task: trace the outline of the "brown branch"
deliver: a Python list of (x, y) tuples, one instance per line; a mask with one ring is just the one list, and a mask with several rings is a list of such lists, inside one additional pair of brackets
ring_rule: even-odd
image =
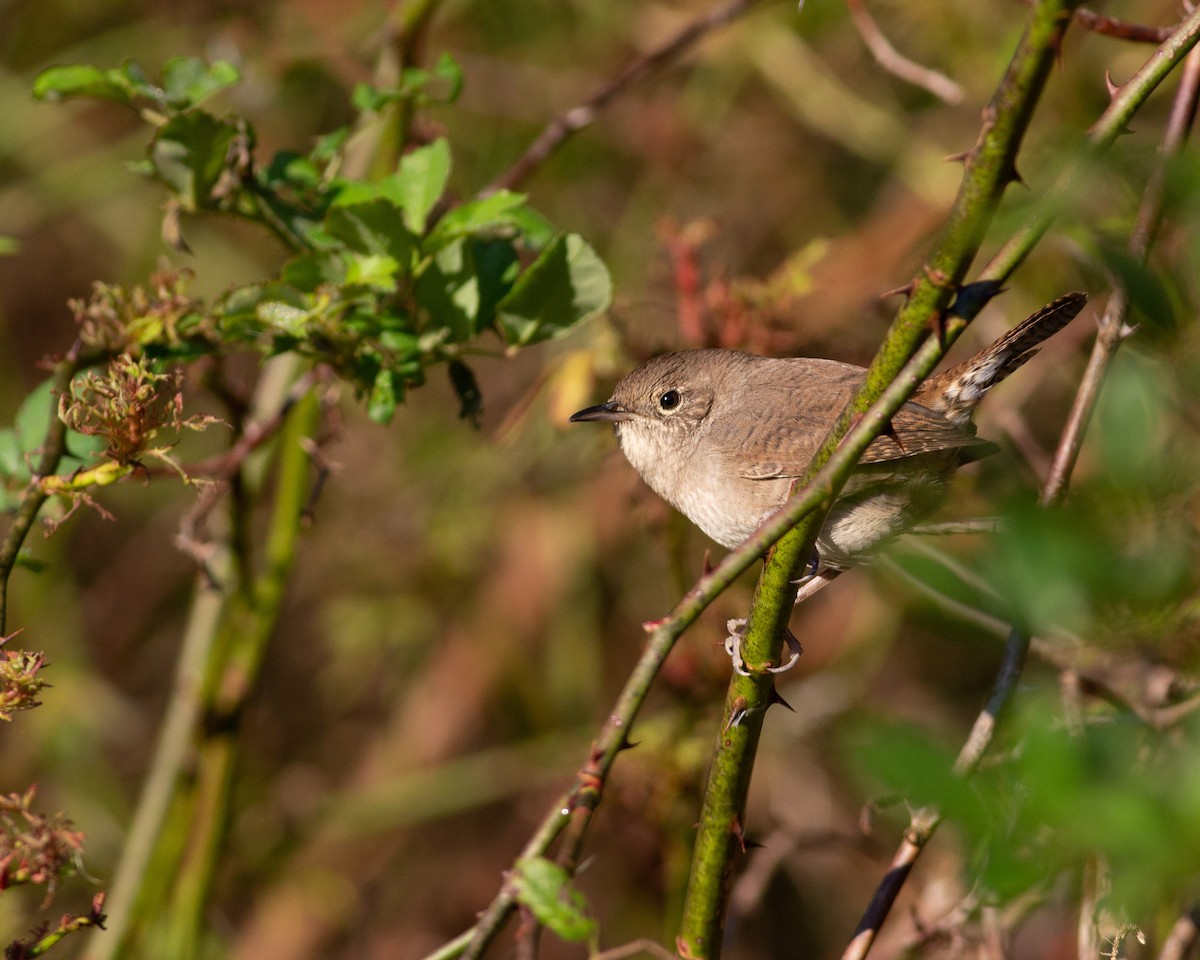
[(629, 87), (646, 76), (675, 60), (712, 30), (734, 20), (760, 0), (731, 0), (725, 4), (694, 20), (662, 44), (629, 64), (623, 71), (580, 104), (557, 116), (548, 123), (521, 156), (506, 170), (480, 191), (480, 195), (486, 195), (501, 189), (514, 189), (524, 182), (528, 177), (574, 134), (592, 124), (600, 112)]
[(941, 814), (929, 807), (914, 812), (900, 845), (863, 915), (851, 941), (842, 955), (842, 960), (864, 960), (922, 850), (932, 835), (941, 819)]
[(1134, 42), (1159, 44), (1165, 41), (1173, 31), (1175, 27), (1155, 27), (1133, 23), (1083, 9), (1075, 11), (1075, 18), (1081, 27), (1096, 33)]
[[(1074, 13), (1074, 18), (1081, 28), (1103, 35), (1138, 43), (1161, 44), (1169, 38), (1176, 26), (1158, 27), (1134, 23), (1094, 12), (1085, 8), (1079, 8)], [(1032, 5), (1033, 0), (1023, 0), (1026, 6)]]
[(871, 54), (882, 69), (913, 85), (925, 90), (946, 103), (955, 104), (962, 102), (964, 95), (962, 87), (941, 73), (910, 60), (893, 47), (866, 8), (863, 0), (846, 0), (847, 7), (855, 26)]

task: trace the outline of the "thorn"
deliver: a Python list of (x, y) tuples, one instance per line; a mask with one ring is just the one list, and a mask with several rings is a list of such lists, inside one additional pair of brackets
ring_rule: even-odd
[(1015, 183), (1028, 189), (1028, 186), (1026, 182), (1019, 172), (1014, 162), (1009, 168), (1008, 177), (1009, 182)]
[(1106, 69), (1104, 78), (1106, 87), (1110, 100), (1115, 100), (1122, 88), (1122, 86), (1115, 83), (1112, 79), (1110, 71)]
[[(902, 453), (907, 453), (907, 452), (894, 427), (892, 420), (889, 419), (880, 434), (889, 438), (895, 443)], [(940, 339), (941, 344), (944, 348), (944, 324), (942, 324), (941, 331), (942, 336)], [(942, 316), (939, 312), (938, 316)]]
[(747, 716), (747, 703), (744, 697), (739, 696), (734, 700), (731, 711), (729, 720), (726, 725), (723, 732), (726, 733), (731, 729), (740, 725), (741, 721)]
[(967, 159), (971, 156), (972, 150), (964, 150), (946, 155), (942, 158), (943, 162), (956, 162), (965, 163)]
[(647, 633), (652, 633), (664, 624), (666, 623), (668, 618), (661, 618), (659, 619), (650, 620), (642, 622), (642, 629)]
[(730, 824), (730, 830), (734, 835), (739, 845), (741, 852), (745, 853), (747, 848), (746, 843), (746, 838), (744, 830), (739, 817), (735, 816)]
[(930, 318), (929, 324), (931, 331), (936, 334), (940, 348), (946, 350), (946, 321), (945, 314), (941, 311), (936, 311)]
[(704, 553), (702, 565), (702, 575), (706, 577), (712, 573), (714, 566), (711, 560), (711, 552), (707, 548)]
[(927, 264), (923, 264), (922, 270), (929, 282), (939, 288), (945, 288), (951, 285), (947, 276), (943, 271), (931, 267)]
[(630, 741), (627, 737), (623, 739), (621, 744), (618, 749), (623, 752), (624, 751), (631, 750), (640, 745), (641, 741)]
[(788, 701), (780, 695), (776, 687), (773, 684), (768, 691), (768, 706), (779, 705), (785, 708), (790, 712), (795, 713), (795, 711)]
[(879, 298), (882, 299), (893, 296), (901, 295), (906, 299), (910, 297), (915, 287), (915, 281), (910, 280), (907, 284), (887, 290), (879, 294)]

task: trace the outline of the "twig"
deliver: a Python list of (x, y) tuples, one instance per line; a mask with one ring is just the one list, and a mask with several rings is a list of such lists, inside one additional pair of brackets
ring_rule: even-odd
[(896, 852), (861, 919), (852, 939), (842, 955), (842, 960), (861, 960), (865, 958), (890, 910), (921, 852), (941, 820), (939, 812), (929, 808), (916, 810), (912, 815), (909, 826)]
[(1200, 905), (1194, 905), (1177, 920), (1164, 941), (1157, 960), (1186, 960), (1200, 941)]
[(21, 548), (49, 495), (39, 480), (54, 473), (65, 452), (67, 427), (57, 414), (58, 397), (69, 390), (71, 379), (81, 366), (80, 355), (83, 344), (77, 339), (66, 354), (54, 364), (50, 402), (51, 408), (49, 425), (41, 445), (39, 459), (28, 486), (22, 496), (13, 520), (0, 547), (0, 637), (7, 633), (7, 591), (9, 579), (19, 557)]
[[(915, 817), (888, 872), (881, 882), (842, 960), (856, 960), (866, 955), (891, 907), (915, 858), (939, 822), (940, 814), (924, 810)], [(1009, 634), (993, 689), (954, 764), (954, 772), (962, 777), (970, 774), (991, 742), (997, 717), (1013, 694), (1029, 649), (1030, 639), (1026, 631), (1014, 626)], [(1200, 31), (1200, 18), (1194, 12), (1124, 88), (1117, 93), (1101, 120), (1093, 125), (1091, 139), (1094, 146), (1107, 145), (1117, 133), (1113, 120), (1124, 116), (1131, 104), (1121, 102), (1123, 95), (1152, 78), (1161, 79), (1159, 72), (1166, 62), (1178, 62), (1189, 47)], [(1065, 428), (1055, 455), (1055, 463), (1065, 462), (1065, 469), (1053, 470), (1039, 501), (1045, 508), (1058, 503), (1064, 494), (1087, 419), (1071, 418)], [(1013, 243), (1011, 253), (1021, 253), (1017, 259), (994, 258), (983, 276), (998, 279), (1012, 271), (1028, 249)], [(1192, 82), (1183, 80), (1171, 120), (1184, 111), (1177, 105), (1185, 98), (1195, 99)], [(1134, 238), (1143, 233), (1141, 223), (1157, 222), (1157, 214), (1152, 218), (1139, 216), (1139, 227)], [(1048, 227), (1052, 215), (1044, 215), (1037, 237)], [(1169, 128), (1164, 137), (1164, 145), (1179, 138)], [(1079, 397), (1089, 386), (1081, 383), (1075, 406), (1082, 405)], [(1026, 242), (1033, 237), (1029, 230), (1020, 235)], [(1145, 243), (1149, 242), (1152, 231), (1144, 231)], [(1146, 196), (1156, 193), (1148, 183)], [(897, 872), (897, 862), (904, 868)]]
[(1102, 892), (1105, 886), (1106, 874), (1103, 863), (1096, 857), (1092, 855), (1085, 864), (1081, 881), (1082, 888), (1076, 934), (1077, 938), (1076, 953), (1079, 960), (1093, 960), (1100, 955), (1100, 932), (1097, 920)]
[(731, 0), (725, 4), (694, 20), (662, 44), (632, 62), (619, 74), (581, 103), (549, 121), (523, 154), (506, 170), (480, 191), (481, 196), (503, 189), (516, 189), (572, 135), (593, 123), (600, 112), (629, 87), (649, 74), (675, 60), (712, 30), (734, 20), (760, 0)]
[(1091, 31), (1116, 38), (1135, 42), (1161, 44), (1169, 37), (1174, 27), (1155, 27), (1130, 22), (1084, 9), (1076, 10), (1075, 17), (1080, 26)]
[[(1118, 347), (1135, 330), (1127, 325), (1128, 295), (1123, 284), (1117, 282), (1107, 305), (1087, 368), (1071, 409), (1063, 442), (1057, 449), (1042, 497), (1043, 505), (1061, 502), (1066, 490), (1066, 484), (1080, 451), (1083, 434), (1092, 416), (1106, 372)], [(1200, 83), (1200, 53), (1195, 47), (1187, 58), (1162, 141), (1141, 202), (1128, 250), (1137, 263), (1144, 263), (1162, 217), (1169, 163), (1179, 152), (1186, 141), (1195, 114)]]
[[(1113, 89), (1110, 104), (1087, 132), (1087, 145), (1090, 149), (1087, 160), (1110, 147), (1116, 139), (1127, 130), (1133, 115), (1168, 73), (1172, 71), (1194, 46), (1200, 33), (1200, 6), (1186, 17), (1134, 75), (1124, 84)], [(1007, 279), (1049, 228), (1062, 206), (1068, 191), (1086, 159), (1080, 156), (1060, 176), (1051, 190), (1045, 195), (1036, 215), (1024, 227), (1005, 242), (980, 273), (980, 279), (1001, 282)]]
[(947, 103), (957, 104), (963, 101), (964, 94), (963, 88), (941, 73), (910, 60), (894, 48), (880, 29), (865, 6), (864, 0), (845, 0), (852, 19), (865, 44), (880, 67), (907, 82), (923, 89)]

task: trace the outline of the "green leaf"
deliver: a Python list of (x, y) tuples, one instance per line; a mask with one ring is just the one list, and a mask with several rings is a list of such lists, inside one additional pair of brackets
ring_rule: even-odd
[(29, 479), (30, 471), (26, 464), (16, 430), (9, 428), (2, 428), (0, 432), (0, 476), (16, 479), (23, 483)]
[(346, 244), (349, 248), (361, 254), (384, 255), (407, 268), (415, 245), (415, 239), (408, 231), (403, 213), (388, 200), (381, 198), (351, 205), (338, 204), (330, 209), (325, 218), (324, 227), (329, 234)]
[(409, 100), (422, 104), (434, 102), (452, 103), (459, 97), (463, 83), (463, 75), (460, 65), (447, 53), (443, 53), (432, 70), (409, 68), (403, 71), (399, 82), (395, 87), (378, 88), (365, 83), (357, 84), (352, 93), (352, 104), (360, 113), (375, 113), (398, 101)]
[(384, 254), (351, 254), (346, 257), (345, 263), (346, 269), (345, 278), (346, 284), (363, 286), (382, 291), (389, 291), (395, 289), (400, 265), (395, 258)]
[(71, 98), (87, 97), (126, 104), (130, 102), (132, 90), (129, 84), (118, 71), (106, 70), (87, 64), (74, 65), (50, 67), (40, 73), (34, 82), (33, 95), (38, 99), (55, 102)]
[(367, 413), (372, 421), (382, 424), (389, 423), (404, 395), (403, 382), (391, 370), (381, 369), (376, 376), (367, 399)]
[(209, 63), (194, 57), (176, 57), (167, 61), (163, 69), (163, 90), (168, 103), (179, 108), (195, 106), (214, 94), (239, 82), (242, 76), (231, 63), (221, 60)]
[(307, 331), (312, 315), (310, 310), (280, 301), (270, 300), (259, 303), (255, 314), (267, 329), (301, 339)]
[(472, 248), (466, 240), (459, 240), (440, 250), (414, 284), (414, 292), (418, 303), (428, 315), (430, 323), (434, 328), (449, 328), (452, 338), (457, 342), (464, 342), (477, 333), (481, 298), (478, 278)]
[(34, 454), (43, 443), (52, 418), (57, 416), (57, 401), (53, 396), (53, 380), (45, 379), (26, 396), (17, 413), (14, 422), (21, 449), (25, 454)]
[(185, 209), (192, 211), (210, 205), (212, 191), (226, 169), (231, 146), (240, 134), (238, 127), (199, 110), (173, 116), (158, 132), (151, 147), (150, 156), (156, 175), (178, 195)]
[(448, 52), (443, 52), (430, 73), (430, 78), (441, 82), (445, 88), (437, 90), (430, 94), (430, 98), (445, 103), (452, 103), (456, 101), (462, 89), (464, 77), (462, 69), (455, 59)]
[(398, 203), (404, 211), (407, 225), (414, 234), (424, 234), (429, 214), (443, 193), (449, 176), (451, 161), (449, 145), (443, 137), (430, 144), (412, 151), (401, 158), (399, 174), (391, 180), (399, 188)]
[(469, 201), (449, 211), (439, 221), (423, 246), (429, 251), (458, 237), (504, 226), (514, 227), (519, 223), (515, 211), (525, 203), (526, 195), (505, 190), (501, 190), (481, 199)]
[(497, 307), (497, 321), (507, 343), (514, 345), (525, 345), (560, 335), (576, 323), (606, 309), (611, 301), (612, 283), (607, 268), (592, 248), (578, 235), (570, 234), (555, 239), (519, 278)]
[(21, 246), (20, 242), (17, 238), (5, 235), (0, 235), (0, 256), (14, 255), (20, 252)]
[(346, 264), (340, 256), (323, 251), (301, 254), (287, 262), (281, 272), (281, 280), (301, 291), (312, 292), (325, 284), (340, 284), (346, 281)]
[(381, 199), (387, 201), (403, 212), (405, 225), (414, 236), (424, 233), (429, 214), (442, 195), (449, 175), (451, 158), (448, 144), (443, 138), (410, 152), (401, 159), (398, 171), (376, 182), (350, 181), (342, 183), (333, 204), (334, 208), (357, 206)]
[(527, 857), (518, 860), (510, 878), (517, 900), (531, 911), (537, 920), (567, 942), (580, 942), (595, 936), (597, 924), (586, 912), (587, 904), (583, 895), (572, 883), (565, 869), (542, 857)]

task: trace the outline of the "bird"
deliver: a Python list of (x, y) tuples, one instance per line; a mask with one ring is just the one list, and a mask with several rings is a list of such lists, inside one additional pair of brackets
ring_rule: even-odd
[[(577, 411), (569, 421), (612, 423), (621, 451), (648, 485), (721, 546), (736, 548), (787, 500), (794, 481), (803, 475), (834, 422), (865, 378), (865, 368), (840, 361), (806, 357), (772, 358), (726, 349), (704, 349), (670, 353), (649, 359), (618, 382), (609, 401)], [(972, 416), (985, 393), (1035, 355), (1041, 343), (1068, 324), (1086, 304), (1086, 294), (1074, 291), (1055, 299), (971, 358), (925, 380), (891, 420), (889, 429), (867, 447), (829, 512), (816, 541), (816, 568), (837, 573), (860, 563), (933, 511), (941, 502), (955, 469), (997, 451), (996, 445), (977, 436)]]

